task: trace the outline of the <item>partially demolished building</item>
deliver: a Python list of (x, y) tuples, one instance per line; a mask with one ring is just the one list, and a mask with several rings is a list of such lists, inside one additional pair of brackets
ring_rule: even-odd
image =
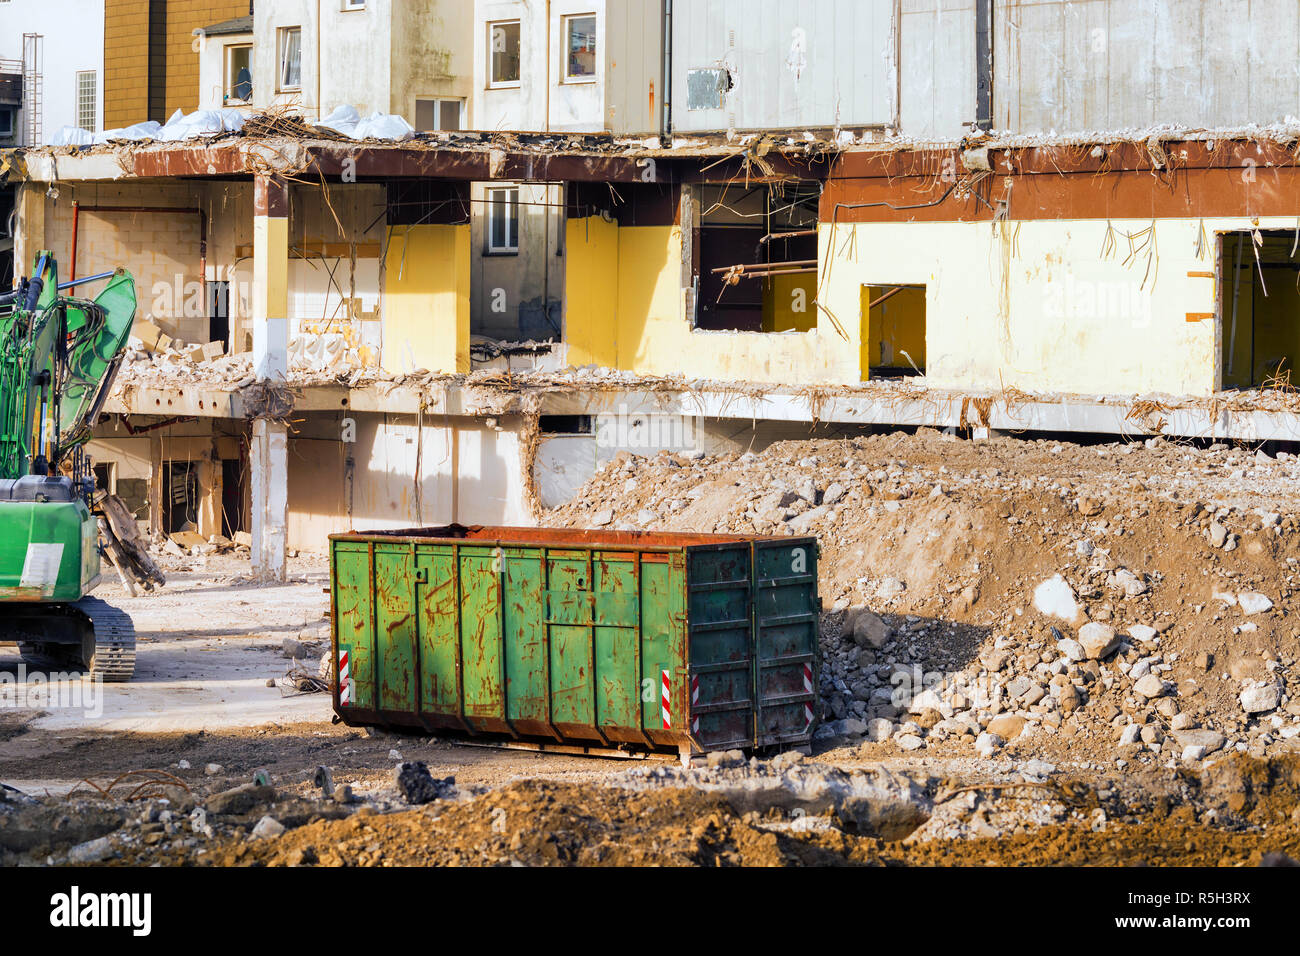
[[(930, 4), (977, 42), (995, 37), (992, 58), (971, 57), (969, 107), (994, 121), (947, 139), (904, 136), (894, 117), (849, 130), (693, 131), (645, 138), (599, 133), (428, 132), (398, 142), (348, 139), (275, 111), (254, 116), (239, 131), (194, 140), (16, 151), (5, 158), (8, 178), (18, 186), (18, 262), (49, 248), (82, 275), (124, 264), (136, 274), (142, 300), (136, 339), (91, 449), (101, 475), (156, 533), (250, 534), (256, 567), (282, 576), (286, 549), (320, 547), (329, 531), (440, 522), (531, 523), (537, 508), (562, 502), (599, 464), (622, 450), (740, 450), (811, 429), (896, 425), (1298, 441), (1300, 405), (1289, 379), (1300, 344), (1300, 124), (1264, 101), (1210, 127), (1158, 96), (1145, 128), (1107, 133), (986, 132), (1015, 103), (1012, 129), (1028, 129), (1027, 72), (1004, 75), (995, 40), (1014, 17), (1028, 30), (1042, 6), (997, 3)], [(474, 217), (496, 184), (534, 185), (547, 212), (546, 325), (526, 341), (504, 337), (485, 320), (498, 289), (475, 279), (474, 262), (518, 220)], [(886, 23), (899, 51), (907, 49), (906, 23), (927, 24), (921, 4), (907, 3)], [(1121, 120), (1139, 88), (1099, 101)], [(900, 81), (893, 104), (918, 111), (915, 88)], [(1037, 24), (1041, 33), (1074, 43), (1077, 29)], [(1208, 49), (1191, 72), (1211, 70), (1219, 54)], [(745, 64), (716, 67), (743, 81)], [(1184, 117), (1180, 126), (1162, 125), (1167, 110)]]

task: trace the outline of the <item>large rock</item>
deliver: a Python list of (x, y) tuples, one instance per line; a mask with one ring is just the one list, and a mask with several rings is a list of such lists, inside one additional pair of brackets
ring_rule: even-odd
[(988, 758), (1001, 749), (1005, 742), (999, 735), (990, 732), (980, 733), (975, 744), (976, 751), (981, 757)]
[(1260, 592), (1245, 592), (1237, 595), (1238, 605), (1246, 615), (1262, 614), (1272, 609), (1273, 603), (1270, 598)]
[(1281, 688), (1275, 683), (1268, 683), (1244, 688), (1240, 695), (1240, 701), (1243, 711), (1248, 714), (1268, 712), (1278, 707), (1281, 701)]
[(1086, 657), (1091, 660), (1101, 660), (1110, 654), (1119, 646), (1120, 640), (1114, 628), (1107, 624), (1099, 622), (1089, 622), (1081, 627), (1078, 632), (1078, 639), (1084, 650)]
[(447, 795), (454, 790), (455, 780), (453, 776), (435, 781), (429, 772), (427, 765), (421, 761), (408, 761), (397, 765), (393, 771), (394, 783), (399, 793), (408, 804), (423, 804)]
[(1064, 638), (1057, 643), (1057, 648), (1060, 653), (1068, 659), (1075, 662), (1081, 661), (1085, 659), (1085, 652), (1083, 646), (1076, 640), (1069, 638)]
[(1203, 749), (1203, 754), (1208, 754), (1216, 752), (1224, 746), (1226, 739), (1222, 733), (1209, 729), (1190, 729), (1186, 730), (1174, 730), (1174, 737), (1179, 746), (1185, 748), (1198, 747)]
[(1034, 591), (1033, 602), (1036, 609), (1041, 613), (1072, 623), (1077, 623), (1081, 616), (1081, 611), (1074, 590), (1064, 578), (1058, 574), (1040, 583)]
[(855, 644), (860, 647), (868, 647), (878, 650), (884, 647), (892, 637), (892, 630), (878, 615), (867, 609), (862, 608), (849, 611), (850, 616), (846, 622)]
[(1005, 714), (994, 717), (987, 726), (988, 732), (1006, 741), (1015, 739), (1020, 736), (1027, 722), (1025, 718), (1012, 714)]
[(1146, 699), (1153, 699), (1162, 697), (1168, 692), (1168, 686), (1157, 674), (1147, 673), (1134, 684), (1134, 691)]
[(247, 783), (213, 795), (206, 800), (204, 806), (209, 814), (230, 814), (235, 815), (247, 813), (258, 807), (271, 804), (276, 798), (276, 790), (272, 787)]

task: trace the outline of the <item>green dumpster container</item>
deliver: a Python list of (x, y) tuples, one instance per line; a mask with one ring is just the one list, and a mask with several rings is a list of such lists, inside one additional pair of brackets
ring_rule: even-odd
[(348, 725), (410, 726), (563, 750), (677, 751), (683, 755), (715, 750), (806, 744), (816, 719), (819, 661), (816, 539), (451, 525), (445, 527), (331, 535), (330, 540), (335, 713)]

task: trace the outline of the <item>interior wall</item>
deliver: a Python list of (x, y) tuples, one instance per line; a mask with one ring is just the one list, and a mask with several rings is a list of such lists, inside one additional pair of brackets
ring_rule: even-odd
[(470, 371), (469, 341), (470, 327), (470, 225), (451, 225), (388, 226), (387, 252), (384, 269), (383, 367), (396, 374), (421, 369), (452, 373)]

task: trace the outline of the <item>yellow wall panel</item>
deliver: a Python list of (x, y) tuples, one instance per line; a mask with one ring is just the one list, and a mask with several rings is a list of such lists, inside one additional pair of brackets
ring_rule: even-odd
[(422, 369), (446, 373), (464, 373), (470, 371), (470, 225), (428, 224), (390, 227), (384, 277), (382, 366), (396, 374)]

